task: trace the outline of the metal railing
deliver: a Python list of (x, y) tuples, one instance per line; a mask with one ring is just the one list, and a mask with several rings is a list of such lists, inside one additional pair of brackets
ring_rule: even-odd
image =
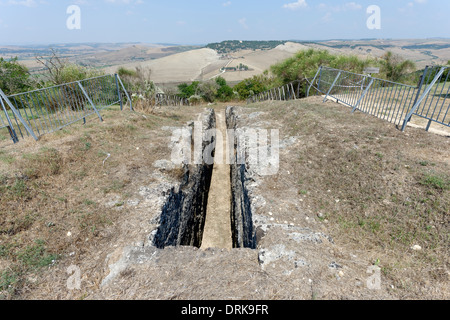
[[(403, 132), (414, 115), (429, 120), (425, 130), (429, 131), (432, 122), (450, 127), (450, 67), (426, 67), (417, 86), (413, 86), (346, 71), (322, 66), (318, 70), (314, 78), (295, 81), (280, 87), (271, 89), (248, 98), (246, 103), (251, 103), (272, 100), (288, 100), (297, 99), (309, 96), (311, 89), (315, 89), (317, 94), (324, 95), (324, 103), (331, 97), (337, 102), (351, 107), (353, 113), (357, 110), (396, 124)], [(301, 87), (304, 81), (308, 83), (307, 89)]]
[(271, 100), (272, 101), (277, 100), (281, 101), (294, 100), (302, 98), (301, 91), (301, 86), (303, 82), (302, 80), (297, 80), (282, 86), (270, 89), (266, 91), (256, 94), (252, 96), (247, 99), (247, 104), (265, 101)]
[(119, 76), (114, 74), (74, 82), (7, 96), (0, 89), (0, 101), (3, 111), (0, 111), (1, 128), (7, 128), (14, 143), (19, 142), (19, 137), (23, 138), (30, 136), (37, 140), (43, 135), (54, 132), (81, 120), (85, 122), (87, 117), (95, 114), (103, 121), (100, 111), (110, 106), (119, 105), (122, 111), (125, 97), (130, 104), (131, 111), (133, 109), (132, 102)]
[(338, 102), (351, 107), (353, 113), (357, 110), (369, 114), (398, 125), (404, 132), (413, 115), (429, 120), (426, 130), (429, 131), (432, 121), (450, 127), (450, 107), (448, 98), (450, 86), (448, 67), (427, 67), (420, 79), (418, 86), (412, 86), (364, 75), (327, 67), (321, 67), (315, 77), (310, 86), (316, 88), (318, 92), (325, 95), (324, 102), (330, 98), (334, 98)]
[(189, 99), (179, 97), (179, 96), (172, 94), (156, 93), (149, 96), (145, 93), (137, 91), (136, 92), (130, 91), (132, 99), (139, 101), (140, 100), (144, 101), (148, 106), (189, 106), (190, 104)]
[(450, 126), (450, 98), (450, 77), (450, 67), (427, 67), (422, 75), (418, 90), (418, 97), (407, 116), (403, 124), (402, 129), (404, 131), (408, 123), (413, 115), (427, 119), (428, 122), (426, 130), (428, 131), (432, 123), (435, 122), (446, 126)]

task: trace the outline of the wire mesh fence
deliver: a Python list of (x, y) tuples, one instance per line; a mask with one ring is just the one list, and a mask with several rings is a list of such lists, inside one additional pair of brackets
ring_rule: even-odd
[(386, 80), (374, 78), (368, 75), (363, 75), (326, 67), (322, 67), (317, 79), (317, 90), (325, 96), (324, 102), (329, 98), (334, 98), (338, 102), (353, 108), (353, 111), (358, 110), (398, 125), (402, 124), (407, 115), (410, 111), (418, 93), (417, 87), (393, 82)]
[(326, 96), (324, 101), (331, 97), (338, 102), (353, 107), (353, 112), (357, 110), (369, 114), (398, 125), (404, 131), (414, 115), (429, 120), (426, 128), (427, 132), (433, 122), (450, 127), (450, 100), (448, 100), (450, 89), (449, 67), (426, 67), (417, 86), (412, 86), (372, 77), (368, 75), (363, 75), (326, 67), (321, 67), (311, 86), (315, 86), (318, 92)]
[(74, 123), (82, 120), (86, 123), (86, 118), (92, 115), (97, 115), (102, 122), (100, 111), (114, 105), (120, 105), (123, 109), (124, 97), (128, 100), (132, 110), (132, 102), (118, 75), (106, 75), (51, 87), (7, 96), (0, 89), (0, 102), (3, 110), (0, 114), (1, 125), (0, 130), (5, 127), (14, 143), (18, 142), (19, 138), (30, 136), (37, 140), (43, 135), (54, 132)]
[(136, 92), (131, 91), (131, 98), (138, 103), (140, 102), (150, 107), (161, 106), (189, 106), (190, 104), (189, 99), (183, 98), (178, 96), (174, 94), (154, 93), (150, 94), (144, 92), (134, 91)]
[(302, 92), (302, 85), (307, 79), (294, 81), (282, 86), (270, 89), (266, 91), (253, 95), (247, 99), (247, 104), (265, 101), (272, 100), (278, 100), (282, 101), (293, 100), (299, 99), (303, 97)]
[(429, 129), (432, 122), (435, 122), (446, 126), (450, 126), (450, 101), (449, 97), (450, 91), (450, 67), (427, 67), (424, 72), (419, 85), (418, 94), (418, 98), (415, 102), (410, 112), (406, 118), (402, 129), (405, 129), (407, 122), (411, 120), (411, 116), (415, 115), (428, 120), (427, 130)]

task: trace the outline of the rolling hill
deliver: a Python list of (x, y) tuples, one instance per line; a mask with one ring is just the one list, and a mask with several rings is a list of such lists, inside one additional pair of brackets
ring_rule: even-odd
[[(310, 48), (327, 50), (334, 54), (352, 54), (361, 57), (381, 57), (387, 50), (415, 62), (418, 69), (431, 65), (447, 64), (450, 59), (450, 39), (409, 39), (403, 40), (381, 39), (367, 39), (365, 40), (292, 41), (225, 41), (204, 46), (180, 46), (168, 44), (131, 43), (109, 44), (60, 44), (41, 46), (0, 46), (0, 57), (9, 58), (15, 56), (33, 72), (40, 72), (40, 67), (35, 60), (36, 55), (44, 56), (49, 53), (49, 47), (55, 48), (61, 56), (79, 64), (103, 69), (109, 73), (114, 73), (121, 67), (133, 69), (138, 66), (151, 69), (152, 80), (156, 83), (161, 84), (188, 82), (196, 80), (205, 81), (212, 79), (220, 75), (225, 78), (228, 82), (235, 83), (263, 72), (276, 63), (293, 56), (298, 51)], [(249, 70), (243, 71), (234, 70), (220, 71), (224, 67), (235, 68), (241, 64), (247, 66)]]

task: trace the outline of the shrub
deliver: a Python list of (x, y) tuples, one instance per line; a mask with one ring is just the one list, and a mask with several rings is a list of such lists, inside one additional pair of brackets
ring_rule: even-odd
[(326, 50), (320, 50), (310, 49), (298, 52), (295, 56), (272, 66), (270, 69), (275, 78), (275, 86), (286, 84), (293, 81), (305, 78), (313, 78), (320, 66), (326, 66), (356, 73), (362, 73), (366, 67), (380, 65), (376, 60), (368, 58), (364, 60), (361, 59), (356, 56), (340, 56), (331, 54)]
[(190, 104), (192, 105), (196, 105), (200, 104), (203, 100), (201, 96), (198, 95), (194, 95), (188, 98)]
[(179, 93), (179, 97), (187, 99), (191, 98), (190, 97), (198, 94), (198, 90), (200, 83), (201, 82), (195, 81), (189, 85), (186, 83), (180, 84), (178, 87)]
[(227, 101), (231, 100), (234, 96), (234, 92), (232, 88), (228, 86), (226, 81), (222, 76), (221, 78), (220, 76), (216, 78), (216, 83), (219, 87), (217, 91), (216, 98), (221, 101)]
[(148, 98), (153, 97), (156, 92), (156, 87), (151, 79), (151, 69), (141, 67), (137, 67), (133, 70), (127, 69), (122, 67), (118, 69), (118, 74), (127, 90), (132, 93), (138, 93), (143, 95)]
[(71, 82), (82, 80), (99, 76), (104, 75), (102, 71), (86, 67), (71, 63), (68, 60), (60, 58), (55, 50), (51, 49), (51, 56), (48, 58), (40, 57), (36, 57), (37, 62), (38, 62), (44, 67), (46, 71), (43, 75), (47, 81), (41, 84), (42, 86), (51, 85), (58, 85)]
[(271, 81), (270, 77), (269, 79), (266, 72), (265, 74), (261, 75), (254, 76), (239, 83), (233, 88), (237, 92), (240, 99), (246, 99), (253, 95), (261, 93), (265, 91), (269, 88)]
[(18, 57), (11, 59), (8, 61), (0, 57), (0, 89), (7, 95), (31, 90), (32, 87), (30, 79), (30, 75), (28, 69), (18, 63)]
[(205, 101), (211, 103), (215, 101), (219, 87), (218, 87), (217, 83), (210, 81), (206, 82), (204, 82), (199, 85), (198, 89), (199, 93)]
[(414, 80), (408, 77), (414, 72), (416, 68), (415, 63), (410, 60), (405, 60), (401, 57), (389, 51), (384, 55), (380, 61), (382, 67), (381, 72), (385, 75), (388, 80), (396, 82)]

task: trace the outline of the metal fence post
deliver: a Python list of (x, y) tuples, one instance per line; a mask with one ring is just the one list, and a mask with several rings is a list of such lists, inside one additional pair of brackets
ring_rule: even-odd
[(2, 98), (0, 96), (0, 101), (6, 117), (8, 124), (7, 128), (12, 139), (14, 143), (20, 142), (19, 141), (17, 135), (15, 131), (12, 123), (8, 114)]
[[(22, 117), (15, 107), (12, 104), (8, 98), (0, 88), (0, 99), (2, 102), (2, 106), (4, 110), (9, 123), (11, 123), (10, 119), (6, 111), (6, 107), (4, 106), (3, 101), (4, 100), (11, 110), (16, 119), (18, 119), (25, 128), (30, 135), (37, 141), (38, 141), (38, 139), (34, 132), (31, 128)], [(13, 127), (10, 128), (13, 129)]]
[(327, 93), (323, 101), (324, 102), (326, 102), (332, 90), (340, 76), (342, 72), (343, 71), (340, 71), (334, 81)]
[(98, 117), (99, 117), (100, 121), (104, 121), (103, 120), (102, 116), (101, 116), (93, 102), (87, 93), (84, 88), (79, 81), (77, 81), (78, 85), (87, 99), (89, 103), (90, 103)]
[(320, 73), (321, 73), (322, 66), (320, 66), (318, 70), (309, 87), (308, 88), (306, 96), (309, 97), (310, 90), (319, 74)]
[(355, 105), (352, 111), (353, 114), (356, 110), (357, 110), (360, 103), (363, 99), (370, 89), (374, 81), (374, 79), (372, 78), (369, 84), (365, 90), (364, 91), (362, 95)]
[(123, 109), (123, 104), (122, 95), (120, 91), (118, 80), (118, 74), (114, 74), (115, 78), (116, 87), (118, 96), (119, 97), (120, 107), (121, 112)]
[(323, 66), (321, 66), (320, 69), (318, 84), (317, 88), (319, 92), (321, 92), (320, 89), (321, 82), (323, 70)]
[[(411, 105), (414, 106), (415, 106), (420, 96), (421, 90), (425, 81), (426, 75), (428, 74), (429, 66), (426, 66), (426, 67), (423, 74), (420, 78), (420, 80), (417, 89), (417, 93), (413, 104)], [(410, 116), (408, 119), (407, 117), (407, 121), (410, 122), (411, 118)]]
[(117, 79), (121, 86), (124, 92), (127, 97), (127, 98), (130, 103), (130, 110), (133, 111), (132, 101), (122, 81), (121, 80), (120, 76), (118, 75), (117, 74)]
[[(402, 131), (405, 131), (408, 123), (411, 119), (412, 115), (415, 113), (425, 97), (428, 95), (432, 88), (440, 77), (441, 77), (444, 72), (446, 68), (442, 67), (433, 80), (429, 85), (420, 98), (416, 102), (408, 114), (405, 119), (402, 127)], [(431, 122), (428, 126), (428, 130), (430, 124), (431, 126)], [(419, 92), (420, 94), (420, 89)]]

